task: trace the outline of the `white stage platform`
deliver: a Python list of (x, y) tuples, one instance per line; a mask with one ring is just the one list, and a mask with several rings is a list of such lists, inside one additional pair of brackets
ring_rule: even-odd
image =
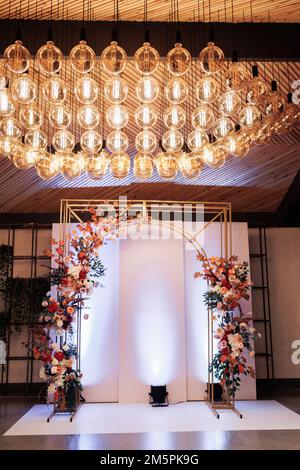
[(49, 424), (46, 420), (52, 409), (46, 405), (36, 405), (5, 433), (4, 436), (27, 435), (46, 435), (132, 433), (181, 432), (204, 431), (258, 430), (300, 429), (300, 416), (282, 405), (275, 401), (240, 401), (235, 405), (243, 414), (243, 420), (230, 410), (221, 411), (219, 421), (213, 414), (204, 402), (188, 402), (171, 405), (165, 408), (154, 408), (145, 404), (121, 404), (117, 403), (111, 404), (82, 404), (71, 424), (66, 415), (58, 415), (53, 417)]

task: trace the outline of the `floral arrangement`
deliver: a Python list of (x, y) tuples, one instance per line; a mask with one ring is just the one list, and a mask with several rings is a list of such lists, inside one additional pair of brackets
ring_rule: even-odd
[[(52, 289), (43, 299), (39, 320), (40, 328), (34, 331), (34, 341), (33, 354), (35, 358), (42, 361), (40, 372), (40, 377), (48, 381), (48, 392), (54, 394), (54, 399), (58, 391), (64, 397), (68, 407), (74, 408), (74, 389), (81, 390), (81, 373), (73, 369), (77, 355), (77, 348), (73, 343), (68, 344), (68, 339), (72, 336), (73, 330), (72, 326), (80, 309), (84, 307), (84, 303), (95, 287), (99, 286), (97, 279), (105, 275), (105, 269), (101, 261), (98, 257), (98, 249), (103, 243), (103, 238), (97, 227), (97, 223), (93, 228), (91, 222), (84, 225), (80, 225), (63, 241), (51, 240), (53, 248), (51, 255), (54, 259), (54, 266), (51, 270), (50, 277)], [(61, 346), (51, 339), (56, 336), (67, 339)]]
[(213, 320), (219, 319), (218, 326), (214, 336), (217, 340), (217, 351), (213, 356), (212, 362), (209, 365), (209, 372), (213, 372), (214, 376), (219, 380), (223, 388), (227, 391), (229, 396), (234, 397), (240, 385), (240, 374), (249, 375), (254, 378), (255, 374), (252, 366), (248, 364), (245, 355), (246, 350), (252, 358), (255, 354), (252, 346), (255, 335), (255, 330), (250, 323), (252, 319), (251, 314), (244, 314), (242, 310), (241, 303), (242, 299), (248, 300), (251, 283), (248, 277), (249, 269), (247, 262), (239, 263), (237, 257), (233, 256), (226, 260), (223, 258), (213, 257), (209, 258), (201, 254), (196, 256), (202, 265), (202, 270), (194, 274), (195, 278), (202, 278), (208, 282), (209, 288), (204, 295), (205, 305), (215, 313)]

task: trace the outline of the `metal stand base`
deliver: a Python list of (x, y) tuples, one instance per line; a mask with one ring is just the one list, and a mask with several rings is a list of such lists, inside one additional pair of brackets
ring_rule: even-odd
[(241, 420), (243, 417), (242, 413), (236, 408), (235, 409), (235, 405), (233, 402), (225, 403), (227, 402), (219, 403), (213, 402), (215, 403), (213, 403), (207, 400), (205, 402), (207, 405), (217, 418), (218, 420), (220, 417), (220, 413), (219, 415), (218, 410), (231, 410), (238, 415)]
[(76, 409), (76, 410), (70, 412), (68, 411), (60, 411), (53, 409), (52, 413), (47, 417), (47, 423), (51, 422), (50, 421), (53, 417), (54, 416), (58, 414), (65, 414), (70, 416), (69, 421), (72, 422), (73, 422), (73, 419), (78, 410), (79, 406)]

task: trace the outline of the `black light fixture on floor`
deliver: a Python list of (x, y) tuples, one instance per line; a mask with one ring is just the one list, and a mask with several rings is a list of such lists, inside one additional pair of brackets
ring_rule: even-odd
[(155, 386), (151, 385), (151, 390), (149, 393), (149, 404), (150, 404), (154, 407), (159, 407), (168, 406), (169, 404), (168, 396), (167, 387), (166, 385)]

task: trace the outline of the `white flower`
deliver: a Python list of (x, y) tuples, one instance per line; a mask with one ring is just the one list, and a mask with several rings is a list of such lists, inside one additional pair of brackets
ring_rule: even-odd
[(47, 376), (45, 372), (45, 368), (46, 367), (42, 366), (41, 365), (39, 373), (39, 377), (43, 380), (46, 380), (47, 378)]
[(81, 266), (77, 265), (78, 266), (70, 266), (69, 269), (69, 273), (72, 277), (77, 278), (79, 277), (79, 274), (82, 269)]
[(58, 321), (57, 319), (57, 324), (58, 328), (61, 328), (63, 326), (63, 322), (60, 318)]
[(249, 330), (249, 331), (252, 335), (256, 330), (255, 328), (251, 327)]
[(58, 360), (54, 357), (53, 356), (51, 363), (53, 366), (59, 365), (58, 364)]
[(45, 299), (42, 303), (43, 308), (44, 307), (47, 307), (48, 305), (48, 303)]
[(52, 343), (51, 347), (54, 351), (58, 351), (60, 349), (58, 344), (56, 343)]
[(57, 367), (56, 366), (52, 366), (51, 368), (51, 372), (52, 374), (56, 374), (57, 372)]
[(68, 351), (69, 350), (69, 346), (66, 344), (65, 343), (62, 347), (62, 348), (64, 351)]
[(55, 383), (56, 383), (56, 387), (63, 386), (63, 381), (64, 383), (63, 378), (61, 374), (58, 379), (57, 379)]

